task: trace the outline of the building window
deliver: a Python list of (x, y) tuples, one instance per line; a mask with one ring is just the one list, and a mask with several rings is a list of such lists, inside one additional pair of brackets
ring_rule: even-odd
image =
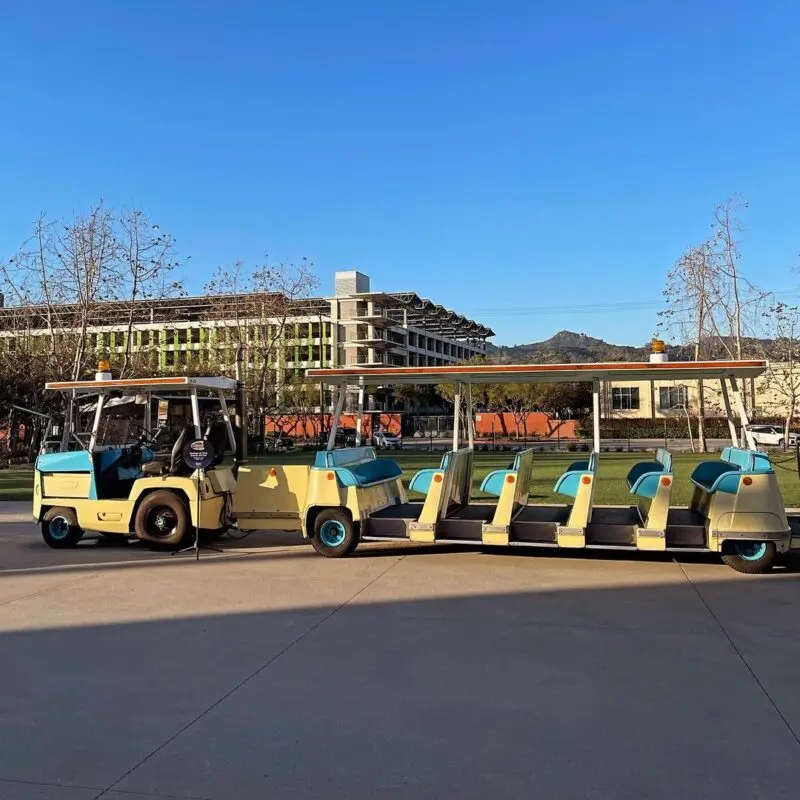
[(660, 410), (669, 410), (687, 406), (686, 386), (674, 386), (672, 387), (659, 387), (659, 406)]
[(187, 334), (188, 332), (186, 328), (179, 328), (177, 334), (177, 344), (187, 344)]
[(175, 351), (170, 350), (164, 353), (164, 360), (165, 366), (170, 367), (175, 366)]
[(200, 328), (191, 328), (189, 331), (189, 342), (193, 344), (200, 344)]
[(613, 410), (636, 410), (640, 409), (639, 389), (634, 387), (614, 387), (612, 390), (612, 406)]

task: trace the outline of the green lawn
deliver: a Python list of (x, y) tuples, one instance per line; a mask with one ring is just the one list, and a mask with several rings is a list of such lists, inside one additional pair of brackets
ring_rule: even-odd
[(33, 471), (29, 468), (13, 468), (0, 471), (0, 501), (23, 500), (30, 500), (32, 496), (33, 476)]
[[(594, 501), (599, 504), (626, 504), (631, 502), (625, 479), (628, 470), (635, 462), (648, 459), (648, 454), (601, 453), (599, 469), (599, 478)], [(534, 469), (531, 487), (532, 503), (561, 503), (566, 499), (553, 494), (552, 490), (557, 478), (572, 461), (587, 458), (583, 453), (540, 453), (534, 455)], [(790, 454), (776, 453), (773, 460), (778, 463), (776, 470), (785, 504), (790, 507), (800, 507), (800, 483), (795, 468), (794, 458)], [(32, 487), (32, 473), (30, 469), (11, 469), (0, 472), (0, 500), (30, 500)], [(689, 454), (676, 454), (673, 460), (676, 481), (672, 496), (674, 505), (686, 505), (692, 492), (689, 475), (701, 457)], [(484, 476), (493, 469), (505, 468), (513, 458), (512, 453), (476, 453), (474, 462), (473, 495), (477, 500), (484, 496), (478, 490)], [(407, 483), (417, 470), (438, 465), (442, 454), (425, 451), (390, 454), (404, 469), (404, 479)], [(312, 463), (314, 452), (306, 452), (264, 455), (250, 460), (257, 463), (284, 463), (289, 464)], [(717, 459), (718, 455), (709, 453), (705, 459)]]

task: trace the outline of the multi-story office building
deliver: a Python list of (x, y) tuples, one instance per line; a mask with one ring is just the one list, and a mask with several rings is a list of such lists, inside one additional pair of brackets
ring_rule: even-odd
[[(487, 339), (493, 335), (493, 330), (412, 292), (372, 292), (368, 275), (354, 272), (336, 272), (333, 297), (311, 297), (276, 303), (273, 295), (247, 295), (188, 297), (105, 303), (93, 307), (85, 341), (86, 353), (109, 358), (114, 366), (126, 351), (139, 355), (153, 372), (190, 371), (231, 372), (237, 351), (243, 344), (249, 368), (259, 366), (253, 362), (263, 355), (278, 380), (289, 374), (301, 375), (306, 368), (340, 366), (431, 366), (466, 361), (485, 352)], [(19, 337), (62, 336), (74, 331), (69, 308), (58, 308), (58, 325), (54, 328), (47, 309), (0, 308), (0, 347), (15, 349)], [(265, 340), (274, 341), (274, 346), (265, 346)]]

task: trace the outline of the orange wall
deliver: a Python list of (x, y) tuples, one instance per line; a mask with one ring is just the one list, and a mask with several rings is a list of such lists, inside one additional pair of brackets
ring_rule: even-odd
[[(526, 419), (524, 428), (520, 425), (519, 434), (544, 438), (577, 438), (577, 430), (578, 422), (574, 420), (557, 420), (542, 412), (532, 412)], [(493, 436), (498, 439), (515, 439), (518, 435), (513, 413), (484, 413), (475, 414), (476, 435), (480, 438)], [(273, 433), (281, 430), (287, 435), (304, 438), (314, 438), (319, 432), (319, 417), (315, 415), (300, 419), (289, 415), (276, 419), (267, 418), (265, 422), (265, 433)], [(401, 433), (401, 413), (384, 413), (379, 416), (371, 414), (364, 415), (364, 433), (368, 436), (371, 432), (370, 426), (373, 419), (385, 429), (393, 433)], [(356, 428), (356, 415), (345, 414), (340, 417), (339, 426)], [(325, 429), (330, 430), (331, 414), (325, 416)]]
[[(519, 430), (520, 435), (536, 436), (544, 438), (577, 438), (577, 432), (578, 422), (574, 420), (557, 420), (542, 412), (532, 412), (527, 417), (524, 424), (520, 423)], [(491, 437), (494, 432), (495, 438), (517, 438), (517, 424), (512, 413), (477, 413), (475, 418), (476, 434), (480, 437), (487, 436)]]
[[(274, 433), (280, 429), (287, 435), (304, 438), (313, 438), (319, 434), (320, 424), (319, 415), (311, 415), (303, 419), (287, 415), (278, 419), (267, 417), (265, 421), (265, 433)], [(401, 433), (401, 414), (384, 413), (375, 423), (377, 429), (378, 423), (386, 430), (392, 433)], [(356, 428), (356, 416), (349, 414), (342, 414), (339, 419), (339, 427)], [(364, 433), (368, 436), (371, 432), (370, 426), (372, 418), (377, 418), (378, 415), (364, 414)], [(332, 415), (326, 414), (324, 418), (326, 430), (330, 430)]]

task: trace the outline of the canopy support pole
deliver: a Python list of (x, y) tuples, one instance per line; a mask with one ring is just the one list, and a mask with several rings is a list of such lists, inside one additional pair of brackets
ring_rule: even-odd
[(76, 394), (74, 389), (70, 392), (64, 419), (64, 425), (61, 440), (60, 451), (65, 453), (68, 449), (68, 444), (72, 433), (74, 413), (74, 409)]
[(738, 434), (733, 416), (727, 384), (725, 378), (721, 378), (720, 383), (722, 396), (732, 443), (734, 447), (739, 447), (739, 439)]
[(599, 453), (600, 449), (600, 380), (594, 377), (593, 381), (592, 392), (593, 414), (593, 450)]
[(193, 388), (190, 393), (190, 397), (192, 413), (193, 423), (195, 431), (195, 437), (198, 439), (202, 438), (202, 433), (200, 423), (200, 415), (198, 394), (196, 388)]
[(94, 452), (99, 434), (101, 419), (103, 410), (105, 403), (105, 394), (99, 393), (97, 400), (95, 414), (90, 437), (89, 448), (90, 453)]
[(328, 439), (326, 450), (330, 451), (334, 449), (336, 434), (338, 427), (339, 419), (344, 406), (346, 391), (346, 384), (341, 384), (338, 391), (337, 399), (333, 418), (331, 421), (331, 428)]
[(459, 440), (459, 426), (460, 418), (461, 396), (461, 383), (457, 382), (455, 385), (454, 404), (454, 418), (453, 437), (452, 450), (454, 451), (458, 450)]
[(467, 421), (468, 445), (470, 449), (474, 449), (474, 441), (475, 435), (474, 424), (473, 407), (472, 386), (470, 382), (466, 386), (466, 403), (467, 409), (466, 413)]
[(731, 375), (730, 380), (732, 393), (740, 418), (742, 426), (742, 438), (744, 444), (746, 442), (748, 449), (756, 450), (756, 445), (749, 427), (749, 420), (737, 382), (736, 378)]
[(362, 442), (363, 428), (363, 418), (365, 394), (365, 390), (363, 378), (359, 379), (356, 425), (356, 431), (355, 446), (360, 447)]
[(221, 391), (217, 393), (224, 422), (225, 422), (228, 439), (232, 452), (236, 453), (236, 440), (231, 421), (230, 415), (224, 393)]

